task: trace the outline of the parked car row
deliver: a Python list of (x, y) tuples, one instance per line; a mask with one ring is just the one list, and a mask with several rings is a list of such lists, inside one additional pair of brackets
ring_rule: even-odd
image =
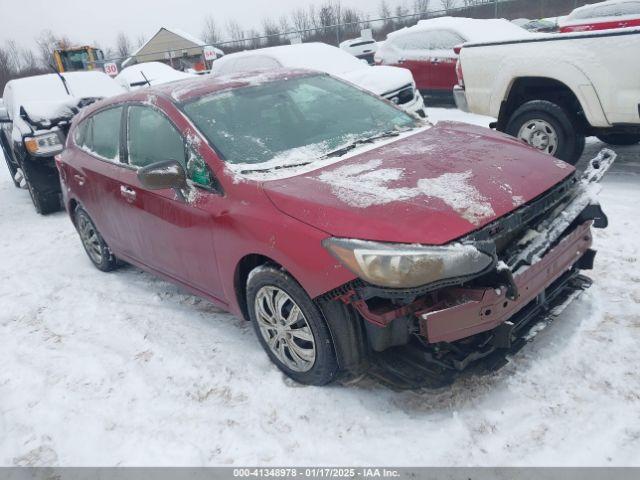
[(410, 71), (400, 68), (385, 66), (371, 66), (340, 49), (323, 43), (307, 43), (272, 47), (230, 54), (214, 62), (211, 69), (211, 75), (222, 76), (247, 72), (292, 68), (310, 69), (325, 72), (348, 81), (391, 101), (410, 113), (425, 117), (424, 104)]

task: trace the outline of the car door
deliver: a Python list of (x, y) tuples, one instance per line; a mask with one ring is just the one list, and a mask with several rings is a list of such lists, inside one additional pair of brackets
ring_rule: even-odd
[(454, 47), (463, 44), (466, 40), (461, 36), (455, 32), (448, 30), (436, 30), (427, 32), (429, 48), (429, 81), (430, 89), (439, 92), (451, 92), (453, 88), (457, 83), (457, 78), (455, 70), (457, 55), (454, 51)]
[(130, 212), (122, 202), (121, 184), (128, 182), (135, 172), (121, 163), (122, 147), (121, 142), (122, 120), (125, 110), (123, 104), (101, 110), (82, 121), (75, 130), (73, 140), (74, 146), (63, 153), (65, 160), (64, 165), (66, 182), (72, 189), (76, 199), (88, 213), (111, 249), (118, 254), (132, 255), (127, 236), (127, 230), (123, 227)]
[(412, 72), (418, 90), (425, 91), (430, 89), (430, 67), (428, 50), (429, 46), (425, 35), (419, 32), (404, 35), (396, 39), (393, 39), (393, 46), (397, 50), (390, 64), (396, 66), (408, 69)]
[(136, 260), (156, 271), (177, 280), (218, 299), (224, 299), (218, 270), (214, 239), (217, 217), (214, 213), (216, 204), (219, 204), (220, 196), (211, 189), (212, 176), (205, 162), (193, 148), (189, 146), (178, 129), (163, 112), (149, 105), (130, 105), (126, 114), (127, 124), (127, 140), (126, 145), (128, 165), (134, 170), (163, 160), (175, 160), (183, 165), (189, 178), (190, 191), (178, 193), (172, 189), (160, 190), (149, 190), (142, 187), (135, 174), (121, 184), (122, 193), (121, 201), (130, 211), (125, 225), (132, 254)]

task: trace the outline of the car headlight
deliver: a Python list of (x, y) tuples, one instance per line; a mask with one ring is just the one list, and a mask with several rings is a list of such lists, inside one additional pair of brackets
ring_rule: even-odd
[(56, 131), (42, 134), (26, 138), (24, 142), (27, 150), (31, 155), (38, 156), (52, 156), (61, 152), (64, 147), (60, 133)]
[(412, 288), (447, 279), (471, 276), (487, 269), (493, 262), (493, 257), (482, 252), (472, 245), (455, 244), (444, 246), (431, 246), (385, 243), (349, 239), (330, 238), (323, 240), (323, 246), (330, 252), (347, 268), (363, 280), (378, 286), (396, 288)]

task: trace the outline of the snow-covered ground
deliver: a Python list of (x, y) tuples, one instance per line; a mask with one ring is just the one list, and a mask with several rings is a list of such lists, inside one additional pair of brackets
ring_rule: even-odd
[[(283, 464), (496, 465), (640, 465), (640, 272), (639, 165), (637, 148), (621, 150), (621, 162), (607, 178), (601, 201), (612, 222), (608, 230), (596, 230), (595, 246), (599, 251), (593, 287), (529, 344), (504, 369), (490, 376), (465, 378), (440, 391), (396, 393), (368, 380), (354, 386), (302, 387), (286, 379), (269, 361), (259, 346), (250, 325), (131, 266), (105, 275), (91, 266), (65, 213), (44, 217), (36, 215), (26, 192), (14, 188), (2, 166), (0, 176), (0, 465), (204, 465)], [(433, 119), (453, 118), (481, 123), (489, 120), (446, 109), (430, 109)], [(591, 142), (587, 149), (591, 154), (602, 145)]]

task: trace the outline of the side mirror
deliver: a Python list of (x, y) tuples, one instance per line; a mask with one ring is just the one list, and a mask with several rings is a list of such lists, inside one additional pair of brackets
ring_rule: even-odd
[(169, 160), (151, 164), (139, 169), (137, 175), (139, 180), (144, 187), (151, 190), (170, 189), (182, 190), (187, 188), (186, 174), (184, 169), (181, 164), (174, 160)]

